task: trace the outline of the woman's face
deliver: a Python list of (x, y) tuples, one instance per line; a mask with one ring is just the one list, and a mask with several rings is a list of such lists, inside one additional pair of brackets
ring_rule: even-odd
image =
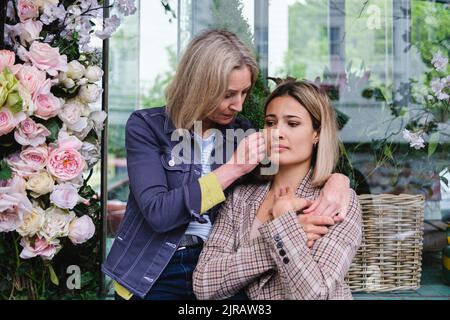
[(288, 95), (274, 98), (268, 105), (265, 118), (265, 129), (267, 130), (266, 143), (271, 161), (280, 165), (285, 165), (298, 164), (310, 160), (312, 156), (313, 148), (314, 143), (318, 142), (319, 135), (313, 128), (311, 116), (305, 108), (297, 101)]
[(233, 120), (238, 112), (242, 111), (242, 106), (251, 87), (251, 73), (248, 67), (244, 67), (242, 68), (233, 70), (229, 75), (227, 91), (222, 101), (214, 111), (206, 117), (207, 122), (223, 125), (230, 124)]

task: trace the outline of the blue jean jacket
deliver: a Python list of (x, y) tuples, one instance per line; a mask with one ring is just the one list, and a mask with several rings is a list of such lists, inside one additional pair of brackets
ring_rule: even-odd
[[(185, 163), (178, 161), (174, 164), (172, 150), (179, 141), (170, 141), (175, 128), (168, 116), (164, 107), (134, 111), (126, 123), (126, 146), (130, 193), (125, 214), (109, 254), (102, 266), (103, 272), (133, 293), (143, 298), (158, 278), (170, 260), (187, 228), (190, 221), (196, 219), (200, 222), (206, 220), (200, 216), (201, 200), (201, 192), (198, 180), (201, 176), (201, 164)], [(229, 144), (234, 151), (238, 142), (226, 140), (225, 129), (247, 129), (251, 127), (250, 123), (238, 118), (232, 124), (217, 128), (223, 133), (223, 139), (216, 139), (216, 144)], [(214, 215), (218, 208), (217, 206), (211, 210), (211, 220), (214, 221)], [(223, 152), (223, 163), (232, 155)], [(225, 195), (237, 184), (235, 183), (226, 190)], [(216, 169), (220, 165), (212, 164), (212, 170)]]

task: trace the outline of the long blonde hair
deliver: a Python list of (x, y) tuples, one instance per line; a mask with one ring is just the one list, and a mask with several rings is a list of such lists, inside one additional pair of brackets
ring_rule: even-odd
[(211, 113), (222, 101), (228, 88), (228, 77), (233, 70), (248, 67), (251, 74), (252, 88), (256, 81), (258, 74), (257, 62), (251, 50), (233, 33), (222, 30), (211, 30), (203, 33), (192, 40), (186, 49), (179, 64), (174, 78), (165, 92), (167, 104), (166, 108), (170, 118), (177, 129), (191, 129), (194, 122)]
[(339, 157), (339, 144), (338, 140), (336, 115), (327, 94), (310, 81), (294, 81), (290, 80), (284, 82), (277, 86), (267, 99), (264, 108), (264, 113), (266, 113), (267, 107), (273, 99), (283, 96), (290, 96), (300, 103), (308, 112), (312, 119), (313, 129), (317, 131), (319, 135), (319, 141), (317, 145), (313, 150), (312, 163), (313, 167), (312, 184), (319, 187), (323, 185), (334, 171)]

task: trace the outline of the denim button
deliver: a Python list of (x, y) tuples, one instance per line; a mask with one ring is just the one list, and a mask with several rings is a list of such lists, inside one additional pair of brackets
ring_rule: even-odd
[(194, 170), (195, 175), (200, 175), (200, 172), (198, 170)]
[(285, 250), (282, 249), (280, 250), (279, 251), (280, 256), (285, 256), (286, 254)]
[(168, 163), (169, 166), (172, 167), (176, 164), (175, 163), (174, 159), (171, 159)]
[(286, 264), (290, 263), (288, 262), (290, 261), (288, 257), (284, 257), (283, 259), (283, 263)]
[(283, 248), (284, 243), (280, 240), (281, 241), (278, 241), (276, 245), (278, 249), (279, 247), (279, 249)]
[(155, 280), (153, 278), (145, 277), (144, 278), (144, 279), (151, 283)]

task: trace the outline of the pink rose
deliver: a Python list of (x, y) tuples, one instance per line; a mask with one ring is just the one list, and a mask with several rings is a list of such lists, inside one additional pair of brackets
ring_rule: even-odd
[(20, 154), (21, 159), (31, 165), (37, 170), (41, 170), (42, 169), (46, 166), (48, 158), (48, 150), (46, 146), (41, 146), (39, 147), (29, 147), (23, 150)]
[(20, 65), (15, 65), (13, 68), (13, 72), (22, 85), (28, 90), (31, 95), (35, 94), (44, 84), (46, 80), (46, 76), (45, 72), (41, 71), (34, 66)]
[(4, 107), (0, 109), (0, 136), (7, 134), (13, 130), (21, 121), (25, 120), (26, 116), (24, 112), (19, 112), (14, 115), (12, 113), (8, 108)]
[(15, 152), (7, 157), (6, 160), (8, 164), (11, 168), (13, 172), (23, 178), (26, 178), (31, 176), (39, 172), (40, 169), (35, 167), (35, 163), (29, 163), (28, 161), (24, 161), (20, 156), (19, 152)]
[(19, 0), (17, 4), (17, 8), (20, 21), (23, 22), (28, 19), (35, 18), (39, 16), (37, 1), (33, 0)]
[(49, 44), (45, 43), (41, 43), (35, 40), (31, 45), (29, 51), (27, 55), (30, 60), (33, 64), (35, 66), (41, 70), (46, 71), (49, 75), (53, 76), (57, 76), (59, 71), (67, 71), (67, 55), (59, 55), (59, 48), (52, 48)]
[(42, 119), (47, 120), (57, 115), (62, 106), (62, 100), (54, 96), (50, 91), (51, 86), (52, 84), (50, 79), (47, 79), (35, 94), (35, 97), (33, 101), (35, 105), (34, 115)]
[(22, 224), (24, 215), (30, 213), (32, 210), (32, 205), (26, 195), (22, 193), (13, 193), (11, 194), (0, 194), (0, 232), (8, 232), (13, 231), (18, 228)]
[(20, 243), (23, 248), (22, 252), (20, 254), (21, 259), (27, 259), (32, 258), (38, 256), (45, 260), (51, 260), (59, 250), (61, 247), (58, 240), (56, 239), (49, 242), (44, 238), (36, 236), (32, 238), (22, 238)]
[(53, 191), (50, 196), (50, 201), (60, 208), (67, 209), (73, 209), (77, 204), (80, 198), (78, 191), (75, 186), (69, 183), (62, 183), (64, 184), (59, 184), (54, 187)]
[(34, 121), (30, 118), (28, 118), (21, 122), (14, 133), (15, 140), (20, 144), (24, 146), (30, 145), (35, 147), (41, 144), (45, 143), (46, 139), (51, 133), (43, 124), (39, 124)]
[(10, 70), (13, 65), (14, 65), (15, 61), (15, 53), (11, 51), (7, 50), (0, 50), (0, 72), (2, 72), (5, 67), (8, 67)]
[(85, 161), (81, 155), (77, 150), (73, 149), (64, 149), (58, 148), (51, 151), (48, 162), (47, 166), (49, 173), (58, 179), (62, 181), (68, 181), (79, 177), (86, 166)]
[(70, 225), (69, 237), (73, 244), (78, 245), (76, 244), (81, 244), (87, 241), (92, 238), (95, 232), (95, 226), (92, 220), (89, 216), (85, 215), (79, 218), (75, 218)]

